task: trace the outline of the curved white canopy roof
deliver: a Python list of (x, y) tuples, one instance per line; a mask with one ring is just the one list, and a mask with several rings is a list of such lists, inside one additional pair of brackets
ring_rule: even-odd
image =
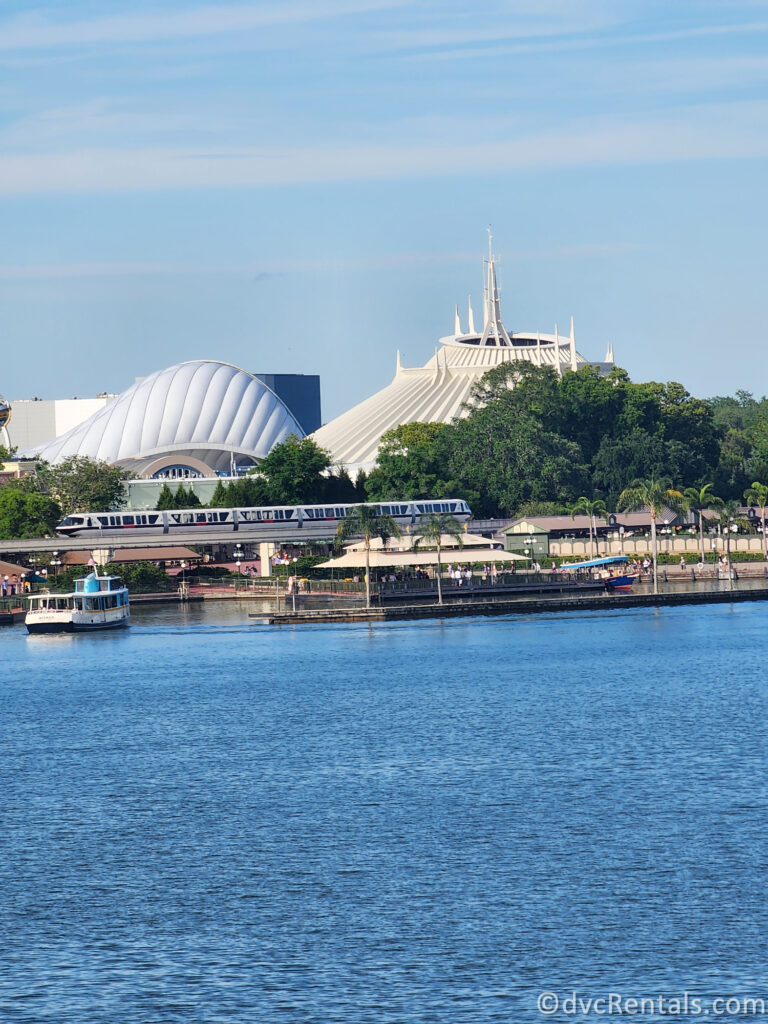
[(178, 454), (181, 463), (185, 454), (203, 461), (214, 470), (228, 468), (232, 454), (255, 462), (266, 456), (274, 445), (292, 434), (303, 436), (304, 432), (285, 404), (264, 383), (245, 371), (229, 364), (210, 360), (199, 360), (177, 364), (140, 380), (110, 403), (79, 425), (57, 438), (24, 454), (35, 455), (54, 463), (74, 455), (127, 465), (141, 460), (146, 464), (156, 458)]

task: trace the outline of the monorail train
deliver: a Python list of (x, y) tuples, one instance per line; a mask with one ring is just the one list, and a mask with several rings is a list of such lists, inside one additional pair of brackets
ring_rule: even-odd
[[(177, 533), (192, 530), (211, 528), (245, 531), (265, 527), (274, 527), (277, 535), (281, 536), (315, 523), (340, 523), (356, 505), (350, 504), (336, 504), (223, 509), (197, 509), (133, 512), (86, 513), (69, 515), (56, 527), (59, 536), (94, 538), (124, 535), (125, 531), (138, 530), (144, 535)], [(471, 511), (467, 503), (460, 499), (433, 500), (372, 503), (377, 509), (379, 515), (390, 515), (401, 528), (416, 526), (423, 517), (433, 514), (450, 514), (463, 523), (471, 517)]]

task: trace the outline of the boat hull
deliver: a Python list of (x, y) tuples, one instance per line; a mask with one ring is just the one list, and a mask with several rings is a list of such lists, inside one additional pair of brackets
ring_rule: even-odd
[(126, 627), (130, 621), (130, 614), (126, 608), (126, 613), (119, 616), (106, 617), (86, 616), (76, 618), (72, 616), (57, 616), (29, 613), (24, 621), (29, 634), (71, 633), (76, 632), (93, 632)]
[(636, 577), (632, 575), (624, 575), (605, 580), (605, 587), (607, 591), (620, 590), (627, 590), (632, 588)]

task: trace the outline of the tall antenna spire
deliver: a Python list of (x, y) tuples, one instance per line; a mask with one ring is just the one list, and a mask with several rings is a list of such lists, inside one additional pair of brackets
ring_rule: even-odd
[(496, 259), (493, 254), (491, 228), (488, 229), (489, 243), (489, 254), (486, 261), (487, 269), (485, 292), (485, 316), (484, 329), (480, 342), (480, 346), (512, 347), (512, 342), (502, 322), (500, 307), (500, 302), (495, 269)]

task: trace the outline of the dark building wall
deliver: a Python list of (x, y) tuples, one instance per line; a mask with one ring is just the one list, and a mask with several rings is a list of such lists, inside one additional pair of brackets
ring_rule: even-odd
[(270, 388), (288, 407), (303, 429), (306, 434), (312, 433), (321, 426), (320, 376), (316, 375), (292, 374), (266, 374), (254, 373), (254, 376)]

